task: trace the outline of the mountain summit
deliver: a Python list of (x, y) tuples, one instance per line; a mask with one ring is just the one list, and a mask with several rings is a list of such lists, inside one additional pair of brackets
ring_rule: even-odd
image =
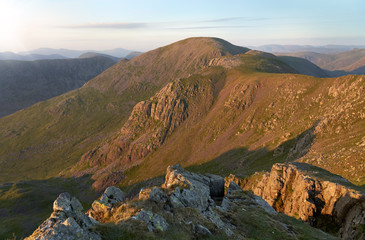
[[(31, 188), (34, 179), (46, 181), (45, 186), (59, 185), (60, 189), (70, 188), (83, 197), (84, 193), (74, 189), (88, 189), (92, 183), (93, 189), (99, 192), (112, 185), (133, 189), (132, 185), (137, 183), (142, 185), (159, 180), (167, 166), (179, 163), (190, 171), (215, 174), (225, 176), (231, 173), (246, 179), (256, 172), (271, 169), (274, 163), (299, 162), (315, 165), (346, 178), (357, 185), (364, 185), (365, 127), (365, 77), (353, 75), (336, 78), (319, 78), (302, 74), (322, 75), (321, 70), (312, 64), (301, 64), (305, 60), (277, 57), (271, 54), (235, 46), (223, 40), (214, 38), (190, 38), (140, 55), (128, 61), (122, 60), (78, 89), (40, 103), (11, 115), (0, 119), (0, 182), (29, 180), (20, 184), (3, 185), (1, 196), (14, 196), (15, 201), (0, 200), (15, 213), (18, 208), (17, 202), (25, 201), (30, 193), (40, 193), (41, 189)], [(70, 187), (67, 182), (71, 180), (79, 183)]]

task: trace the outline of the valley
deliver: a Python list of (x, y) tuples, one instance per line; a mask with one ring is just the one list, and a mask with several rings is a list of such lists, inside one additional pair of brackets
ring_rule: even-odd
[[(324, 69), (323, 65), (316, 66), (313, 60), (302, 56), (278, 56), (237, 46), (219, 38), (189, 38), (145, 53), (128, 60), (121, 60), (83, 85), (75, 86), (73, 90), (34, 105), (0, 119), (0, 221), (5, 228), (0, 236), (11, 237), (12, 231), (21, 237), (29, 236), (52, 212), (50, 206), (61, 192), (68, 191), (81, 200), (85, 208), (109, 186), (118, 186), (133, 198), (142, 186), (160, 185), (168, 166), (179, 164), (188, 171), (203, 174), (207, 173), (227, 177), (230, 173), (249, 182), (278, 163), (295, 163), (318, 167), (349, 180), (348, 184), (357, 191), (364, 193), (365, 175), (365, 76), (350, 74), (334, 78), (328, 71), (353, 71), (359, 67), (359, 61), (349, 63), (353, 68), (336, 65)], [(30, 201), (39, 209), (45, 209), (31, 222), (20, 214), (28, 216), (35, 213), (19, 209), (19, 205)], [(263, 214), (277, 225), (282, 220), (297, 229), (301, 222)], [(292, 232), (281, 227), (280, 236), (290, 239)], [(236, 231), (232, 230), (239, 240), (250, 236)], [(239, 192), (240, 198), (252, 200), (254, 196)], [(28, 226), (25, 228), (12, 228), (15, 222)], [(46, 196), (39, 202), (33, 198), (40, 193)], [(209, 231), (226, 234), (212, 225)], [(308, 237), (302, 230), (295, 230), (299, 234)], [(246, 208), (244, 202), (237, 205)], [(339, 236), (337, 231), (330, 234)]]

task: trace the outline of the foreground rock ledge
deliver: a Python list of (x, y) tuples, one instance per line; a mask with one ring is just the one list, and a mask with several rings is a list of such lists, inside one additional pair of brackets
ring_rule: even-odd
[[(54, 212), (28, 239), (111, 239), (107, 232), (113, 229), (122, 234), (128, 234), (135, 239), (171, 239), (178, 235), (183, 236), (187, 239), (204, 239), (212, 237), (216, 239), (232, 239), (263, 238), (268, 239), (279, 236), (284, 239), (336, 239), (336, 238), (294, 219), (278, 213), (266, 202), (262, 198), (244, 190), (233, 181), (225, 182), (225, 179), (217, 175), (193, 173), (185, 170), (180, 165), (168, 166), (164, 184), (160, 187), (156, 187), (141, 189), (138, 199), (125, 201), (125, 195), (119, 188), (113, 187), (107, 188), (100, 198), (94, 202), (86, 215), (79, 201), (66, 193), (61, 194), (54, 203)], [(226, 187), (227, 193), (223, 193)]]
[[(252, 190), (254, 194), (263, 198), (271, 206), (276, 210), (308, 222), (313, 226), (321, 228), (326, 228), (326, 224), (334, 226), (332, 231), (337, 230), (340, 237), (344, 239), (365, 239), (365, 198), (364, 194), (352, 189), (350, 183), (339, 176), (331, 174), (311, 165), (302, 163), (282, 164), (274, 164), (270, 172), (263, 174), (259, 180), (245, 184), (241, 184), (245, 189)], [(336, 182), (327, 181), (320, 178), (330, 178), (335, 180)], [(241, 181), (231, 176), (230, 178), (237, 182)], [(350, 186), (346, 188), (345, 184)]]
[(26, 240), (50, 240), (48, 239), (56, 240), (60, 240), (83, 239), (87, 240), (92, 239), (98, 240), (102, 238), (97, 234), (89, 230), (98, 222), (90, 218), (83, 213), (83, 208), (81, 204), (76, 198), (72, 197), (67, 193), (61, 193), (52, 206), (54, 211), (49, 218), (40, 225)]

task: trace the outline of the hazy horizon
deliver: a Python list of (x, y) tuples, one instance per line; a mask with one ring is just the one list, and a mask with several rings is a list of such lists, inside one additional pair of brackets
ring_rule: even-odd
[(96, 0), (88, 1), (83, 0), (75, 2), (70, 0), (60, 1), (34, 0), (0, 0), (0, 52), (10, 51), (15, 52), (29, 51), (40, 48), (47, 48), (81, 50), (101, 50), (121, 48), (139, 51), (147, 51), (185, 38), (198, 36), (219, 37), (239, 46), (257, 46), (270, 44), (291, 45), (310, 45), (314, 46), (333, 45), (365, 45), (365, 33), (360, 30), (365, 28), (365, 17), (362, 12), (365, 7), (365, 3), (359, 0), (352, 0), (344, 2), (325, 1), (317, 2), (312, 0), (303, 2), (286, 0), (253, 2), (245, 1), (187, 1), (181, 2), (160, 0), (156, 1), (122, 1), (110, 0), (101, 2)]

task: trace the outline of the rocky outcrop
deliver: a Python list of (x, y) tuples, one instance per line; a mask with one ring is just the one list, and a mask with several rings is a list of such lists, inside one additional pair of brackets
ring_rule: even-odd
[[(257, 195), (261, 197), (276, 210), (308, 222), (312, 225), (318, 227), (323, 228), (329, 225), (337, 227), (340, 235), (344, 239), (364, 239), (365, 235), (362, 229), (365, 223), (365, 196), (359, 192), (338, 183), (320, 179), (321, 170), (317, 168), (313, 171), (309, 165), (297, 163), (291, 164), (274, 164), (270, 173), (265, 173), (260, 180), (252, 184), (244, 187), (250, 189)], [(342, 179), (338, 176), (334, 176), (339, 181), (346, 184), (346, 180)], [(314, 177), (311, 172), (320, 176)], [(333, 231), (337, 229), (330, 229)]]
[[(100, 198), (92, 203), (92, 208), (88, 211), (89, 217), (82, 213), (82, 207), (76, 198), (71, 198), (69, 194), (61, 194), (54, 204), (54, 212), (51, 217), (42, 224), (28, 239), (100, 239), (114, 237), (113, 232), (134, 239), (160, 239), (172, 239), (177, 235), (182, 235), (188, 239), (204, 239), (210, 236), (214, 236), (218, 239), (238, 239), (259, 238), (270, 239), (274, 236), (279, 236), (285, 239), (297, 239), (304, 236), (304, 239), (335, 239), (315, 229), (306, 230), (305, 235), (310, 232), (311, 236), (301, 235), (305, 232), (301, 229), (311, 227), (303, 225), (297, 226), (285, 216), (279, 216), (273, 208), (260, 197), (242, 189), (239, 185), (231, 180), (227, 186), (227, 194), (224, 195), (225, 181), (222, 177), (211, 174), (200, 174), (186, 171), (180, 165), (168, 166), (164, 184), (160, 187), (145, 188), (140, 191), (138, 200), (125, 201), (125, 195), (119, 188), (113, 187), (107, 188)], [(266, 222), (271, 224), (264, 226)], [(252, 231), (249, 229), (261, 229)], [(91, 226), (95, 232), (91, 231)], [(112, 232), (110, 236), (108, 231)]]
[[(99, 190), (111, 185), (118, 184), (123, 178), (123, 173), (119, 171), (122, 167), (133, 165), (161, 146), (173, 132), (189, 118), (193, 121), (211, 106), (213, 102), (213, 88), (211, 80), (201, 77), (198, 81), (193, 76), (186, 79), (179, 79), (168, 84), (163, 88), (154, 96), (146, 101), (142, 101), (136, 104), (129, 118), (121, 129), (119, 134), (114, 140), (96, 148), (91, 150), (82, 156), (81, 160), (74, 168), (78, 175), (94, 173), (94, 178), (96, 181), (93, 186)], [(78, 169), (85, 165), (89, 166), (88, 170), (79, 171)]]
[(242, 111), (246, 109), (253, 103), (255, 95), (259, 86), (259, 84), (248, 84), (243, 82), (238, 84), (232, 89), (232, 90), (228, 98), (224, 104), (224, 106), (232, 109)]
[(87, 240), (91, 239), (95, 240), (102, 239), (99, 235), (89, 229), (99, 222), (90, 218), (83, 213), (83, 208), (80, 202), (76, 198), (72, 197), (67, 193), (61, 193), (52, 206), (54, 211), (49, 218), (45, 221), (36, 229), (32, 235), (26, 238), (28, 240), (47, 240), (64, 240), (83, 239)]
[(99, 221), (103, 220), (106, 214), (111, 215), (111, 211), (119, 204), (125, 202), (125, 195), (119, 188), (112, 186), (106, 189), (102, 195), (99, 200), (95, 200), (92, 204), (92, 208), (88, 210), (87, 214), (88, 213), (89, 217)]
[(166, 231), (169, 225), (164, 218), (157, 214), (150, 211), (143, 210), (138, 213), (138, 214), (135, 218), (135, 219), (146, 222), (148, 230), (151, 232), (154, 230)]

